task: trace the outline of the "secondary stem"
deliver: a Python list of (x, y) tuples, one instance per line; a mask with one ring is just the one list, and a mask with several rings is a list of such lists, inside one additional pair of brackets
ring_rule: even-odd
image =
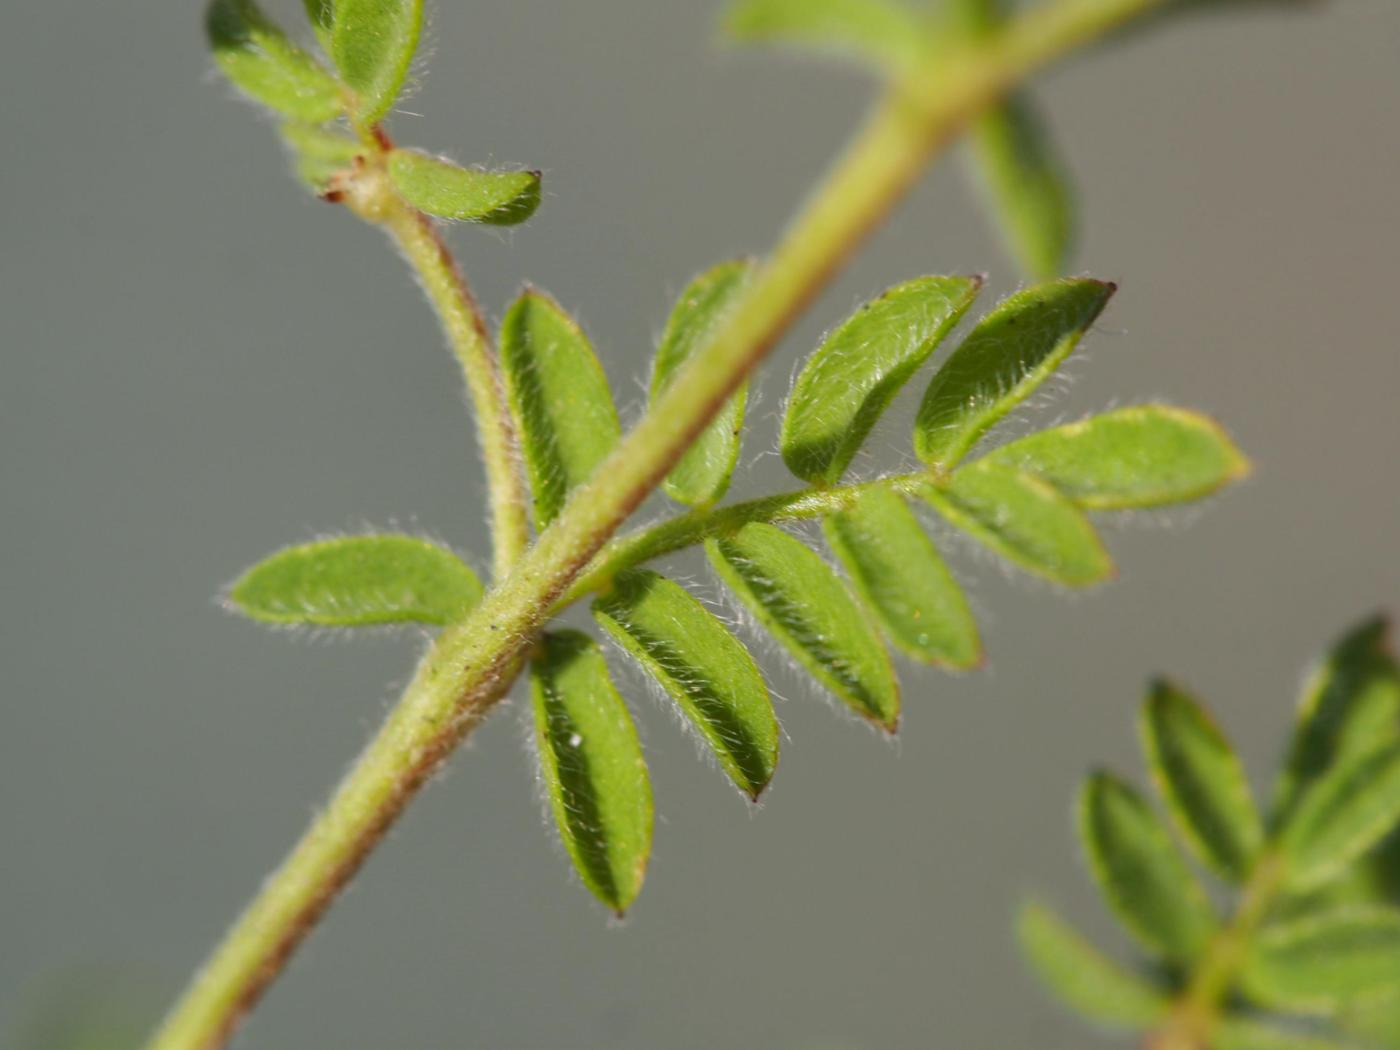
[[(228, 934), (151, 1042), (149, 1050), (213, 1050), (223, 1044), (423, 783), (494, 703), (507, 693), (534, 638), (560, 599), (626, 517), (654, 487), (844, 259), (887, 213), (934, 154), (971, 118), (1038, 67), (1159, 4), (1164, 0), (1063, 0), (1010, 22), (1004, 33), (946, 56), (937, 69), (892, 88), (780, 243), (726, 324), (543, 534), (464, 622), (440, 634), (396, 708), (299, 844)], [(421, 219), (391, 227), (420, 271), (459, 353), (484, 353), (483, 333), (448, 257)], [(487, 452), (488, 470), (514, 470), (513, 454)], [(507, 415), (498, 389), (485, 399)]]
[(1272, 905), (1281, 886), (1285, 869), (1282, 857), (1274, 851), (1265, 851), (1256, 863), (1231, 921), (1209, 944), (1184, 992), (1162, 1027), (1148, 1038), (1145, 1050), (1208, 1050), (1222, 1003), (1229, 994), (1244, 965), (1250, 941)]
[(863, 493), (878, 488), (913, 497), (939, 482), (928, 469), (825, 488), (813, 487), (759, 498), (722, 507), (696, 509), (619, 538), (604, 546), (558, 601), (558, 610), (591, 593), (604, 590), (615, 575), (654, 558), (701, 543), (707, 539), (729, 534), (753, 522), (778, 523), (823, 517), (851, 508)]
[(495, 579), (503, 580), (529, 544), (527, 500), (519, 459), (514, 421), (508, 407), (502, 377), (482, 315), (466, 281), (432, 221), (426, 216), (395, 200), (382, 221), (417, 274), (440, 319), (452, 349), (461, 366), (474, 407), (491, 500)]

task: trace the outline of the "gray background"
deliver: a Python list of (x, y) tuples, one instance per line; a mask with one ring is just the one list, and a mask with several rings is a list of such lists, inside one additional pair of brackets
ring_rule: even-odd
[[(907, 719), (895, 747), (850, 724), (790, 673), (776, 673), (789, 743), (772, 797), (753, 815), (635, 686), (661, 813), (650, 883), (628, 924), (614, 929), (572, 880), (537, 806), (517, 705), (501, 712), (418, 803), (248, 1027), (242, 1045), (263, 1048), (856, 1048), (1085, 1046), (1085, 1035), (1025, 978), (1008, 931), (1013, 902), (1034, 889), (1121, 947), (1089, 890), (1068, 832), (1069, 798), (1085, 767), (1104, 761), (1139, 776), (1132, 716), (1147, 674), (1170, 669), (1209, 697), (1262, 779), (1276, 758), (1302, 666), (1337, 630), (1400, 596), (1396, 312), (1400, 203), (1400, 7), (1391, 0), (1349, 0), (1307, 14), (1197, 18), (1089, 57), (1044, 79), (1042, 90), (1081, 182), (1087, 219), (1078, 267), (1123, 282), (1068, 391), (1040, 420), (1158, 396), (1218, 413), (1259, 461), (1252, 481), (1202, 510), (1140, 517), (1110, 534), (1123, 579), (1086, 597), (1031, 585), (955, 544), (954, 559), (982, 614), (993, 666), (966, 679), (906, 668)], [(269, 549), (325, 531), (398, 522), (443, 536), (483, 563), (481, 484), (452, 364), (410, 278), (374, 232), (303, 195), (286, 175), (269, 127), (210, 75), (194, 5), (143, 0), (122, 4), (12, 4), (0, 39), (0, 312), (5, 332), (0, 400), (0, 661), (0, 1031), (70, 983), (129, 985), (158, 1007), (286, 849), (384, 711), (420, 643), (389, 635), (336, 644), (302, 642), (228, 618), (212, 600), (220, 585)], [(550, 192), (537, 221), (509, 236), (462, 228), (451, 236), (495, 316), (527, 277), (578, 311), (634, 419), (650, 345), (673, 295), (700, 266), (765, 247), (867, 105), (861, 77), (783, 58), (726, 54), (712, 46), (712, 2), (437, 3), (431, 73), (394, 125), (401, 139), (473, 160), (541, 166)], [(739, 495), (787, 484), (772, 450), (776, 410), (798, 357), (860, 298), (918, 273), (989, 270), (997, 294), (1016, 280), (954, 163), (942, 165), (784, 342), (764, 377)], [(862, 470), (905, 462), (906, 404)]]

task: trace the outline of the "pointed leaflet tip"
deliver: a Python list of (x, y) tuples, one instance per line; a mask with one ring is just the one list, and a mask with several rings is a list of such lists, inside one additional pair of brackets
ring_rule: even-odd
[(750, 654), (710, 612), (677, 583), (648, 570), (635, 570), (619, 575), (610, 591), (593, 604), (594, 617), (668, 694), (700, 734), (732, 781), (749, 798), (756, 801), (773, 777), (778, 760), (779, 729), (766, 686)]
[(1242, 884), (1251, 872), (1264, 839), (1263, 828), (1241, 761), (1207, 711), (1179, 687), (1160, 677), (1153, 683), (1140, 717), (1140, 734), (1152, 779), (1183, 839), (1199, 859), (1227, 881)]
[(892, 734), (898, 727), (900, 705), (899, 687), (884, 646), (841, 580), (822, 558), (798, 540), (772, 525), (752, 522), (731, 535), (707, 540), (705, 552), (722, 581), (816, 680), (860, 715)]
[(1378, 750), (1400, 739), (1400, 670), (1388, 645), (1388, 622), (1384, 616), (1373, 616), (1354, 627), (1334, 643), (1329, 653), (1310, 674), (1299, 705), (1298, 720), (1286, 763), (1275, 790), (1272, 820), (1276, 827), (1286, 823), (1306, 792), (1323, 777), (1339, 767), (1356, 765)]
[(1039, 387), (1065, 360), (1117, 290), (1115, 283), (1075, 277), (1038, 285), (1008, 297), (981, 321), (932, 378), (919, 410), (915, 430), (916, 451), (923, 462), (949, 473), (983, 435)]
[(388, 173), (394, 187), (409, 205), (430, 215), (453, 220), (495, 225), (516, 225), (533, 216), (541, 201), (541, 175), (534, 171), (496, 172), (465, 168), (417, 151), (396, 149), (388, 157)]

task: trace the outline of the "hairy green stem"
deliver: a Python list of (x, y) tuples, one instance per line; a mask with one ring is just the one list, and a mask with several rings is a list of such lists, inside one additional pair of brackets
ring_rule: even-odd
[(1258, 859), (1242, 892), (1233, 918), (1209, 943), (1184, 990), (1164, 1024), (1147, 1038), (1146, 1050), (1209, 1050), (1222, 1005), (1227, 1000), (1245, 964), (1249, 945), (1280, 891), (1285, 871), (1283, 859), (1276, 851), (1266, 850)]
[(508, 405), (503, 378), (483, 315), (461, 270), (432, 219), (405, 202), (387, 176), (386, 161), (395, 144), (379, 125), (356, 128), (367, 151), (352, 171), (344, 173), (332, 195), (365, 221), (384, 227), (414, 271), (433, 306), (464, 377), (477, 422), (479, 442), (487, 476), (494, 554), (494, 580), (503, 580), (530, 543), (528, 501), (515, 421)]
[(495, 579), (503, 581), (529, 544), (528, 509), (514, 421), (507, 403), (503, 380), (482, 314), (460, 270), (430, 218), (396, 201), (382, 221), (417, 274), (439, 317), (455, 357), (459, 360), (473, 404), (490, 495)]
[[(1164, 0), (1062, 0), (1013, 20), (1002, 33), (944, 56), (937, 68), (893, 87), (782, 240), (726, 323), (538, 540), (463, 623), (446, 629), (433, 644), (397, 707), (293, 852), (242, 915), (156, 1034), (149, 1050), (214, 1050), (222, 1045), (420, 787), (514, 681), (527, 651), (558, 602), (623, 521), (659, 482), (802, 308), (818, 293), (845, 258), (887, 213), (931, 159), (967, 122), (1037, 68), (1158, 5)], [(405, 223), (397, 230), (454, 337), (473, 355), (481, 350), (447, 258), (427, 230)]]
[(592, 593), (603, 591), (619, 573), (666, 554), (693, 546), (711, 538), (729, 535), (751, 522), (778, 523), (825, 517), (852, 507), (862, 494), (872, 489), (884, 489), (908, 496), (917, 496), (940, 481), (930, 470), (924, 470), (830, 487), (813, 487), (776, 494), (726, 506), (692, 510), (618, 538), (604, 546), (556, 603), (557, 611)]

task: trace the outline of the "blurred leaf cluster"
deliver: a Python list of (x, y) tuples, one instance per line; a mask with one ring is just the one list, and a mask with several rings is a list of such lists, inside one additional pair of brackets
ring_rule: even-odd
[[(1298, 709), (1297, 722), (1267, 808), (1258, 807), (1238, 756), (1205, 709), (1180, 686), (1163, 680), (1152, 686), (1140, 719), (1143, 750), (1166, 819), (1134, 787), (1108, 772), (1095, 773), (1082, 786), (1077, 809), (1082, 849), (1107, 906), (1148, 958), (1136, 970), (1118, 965), (1039, 903), (1026, 906), (1019, 921), (1023, 948), (1045, 983), (1071, 1008), (1099, 1023), (1157, 1033), (1149, 1046), (1233, 1050), (1324, 1050), (1347, 1047), (1374, 1050), (1400, 1045), (1400, 676), (1382, 620), (1373, 618), (1342, 637), (1308, 677)], [(1192, 858), (1219, 882), (1213, 894), (1189, 862)]]

